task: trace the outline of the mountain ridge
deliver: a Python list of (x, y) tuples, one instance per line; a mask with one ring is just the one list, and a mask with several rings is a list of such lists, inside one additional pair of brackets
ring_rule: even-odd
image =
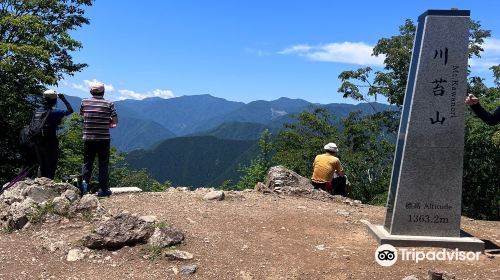
[[(380, 103), (361, 103), (357, 104), (337, 103), (324, 104), (312, 103), (303, 99), (295, 99), (284, 97), (269, 101), (263, 100), (258, 100), (247, 103), (232, 101), (206, 94), (200, 95), (188, 95), (166, 99), (156, 97), (152, 97), (141, 100), (128, 99), (114, 102), (120, 120), (118, 127), (112, 130), (112, 144), (120, 150), (125, 151), (149, 148), (163, 140), (179, 136), (189, 136), (212, 135), (222, 138), (245, 140), (250, 139), (256, 139), (264, 127), (276, 132), (286, 123), (294, 121), (293, 115), (305, 111), (311, 111), (315, 108), (321, 107), (340, 118), (353, 111), (360, 110), (364, 113), (373, 113), (373, 107), (379, 111), (392, 110), (393, 106)], [(77, 112), (79, 109), (81, 98), (68, 95), (68, 99)], [(252, 130), (253, 134), (244, 130), (245, 125)], [(232, 126), (235, 131), (230, 131)]]

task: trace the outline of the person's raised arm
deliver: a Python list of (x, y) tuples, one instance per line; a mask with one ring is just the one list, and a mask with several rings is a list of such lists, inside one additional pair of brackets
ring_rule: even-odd
[(496, 107), (498, 108), (492, 113), (489, 112), (484, 109), (480, 104), (478, 98), (471, 94), (469, 94), (465, 101), (466, 104), (469, 105), (473, 112), (482, 120), (487, 124), (491, 126), (497, 125), (500, 121), (500, 107)]
[(69, 115), (73, 113), (74, 111), (70, 103), (69, 103), (64, 95), (65, 94), (58, 94), (59, 99), (65, 104), (66, 108), (66, 110), (65, 115)]

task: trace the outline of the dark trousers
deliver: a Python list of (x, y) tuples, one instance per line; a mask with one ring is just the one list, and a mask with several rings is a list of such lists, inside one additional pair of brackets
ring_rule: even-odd
[(346, 197), (347, 197), (347, 188), (346, 181), (347, 181), (345, 176), (340, 176), (332, 179), (333, 190), (333, 194), (336, 195), (340, 195)]
[(37, 162), (39, 166), (39, 170), (38, 177), (44, 177), (54, 179), (57, 167), (58, 160), (59, 154), (59, 146), (58, 139), (50, 137), (51, 138), (42, 138), (34, 147), (34, 151)]
[(326, 191), (326, 183), (320, 183), (312, 181), (311, 182), (315, 189), (321, 189)]
[(89, 183), (92, 175), (93, 164), (96, 156), (98, 157), (99, 169), (99, 183), (101, 191), (106, 192), (109, 188), (109, 168), (110, 146), (110, 140), (97, 140), (93, 141), (84, 141), (84, 164), (82, 168), (82, 179)]
[(326, 191), (334, 195), (340, 195), (346, 197), (347, 197), (346, 177), (344, 176), (338, 176), (340, 177), (333, 178), (331, 182), (329, 183), (319, 183), (311, 181), (311, 182), (315, 189), (321, 189)]

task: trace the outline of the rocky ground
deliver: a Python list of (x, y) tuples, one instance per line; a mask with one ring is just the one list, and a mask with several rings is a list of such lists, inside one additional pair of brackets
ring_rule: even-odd
[[(268, 194), (256, 191), (226, 192), (223, 201), (213, 196), (211, 200), (203, 199), (210, 190), (202, 189), (194, 191), (179, 188), (160, 193), (141, 193), (116, 195), (98, 201), (109, 212), (101, 220), (85, 215), (54, 218), (48, 217), (45, 222), (30, 224), (23, 229), (0, 233), (0, 279), (273, 279), (405, 279), (429, 279), (429, 271), (445, 272), (445, 279), (500, 279), (500, 256), (482, 254), (479, 261), (424, 261), (419, 263), (401, 261), (390, 267), (381, 267), (374, 261), (374, 254), (377, 244), (369, 235), (363, 222), (382, 223), (385, 208), (365, 205), (338, 199), (315, 199), (292, 196), (276, 188)], [(155, 230), (176, 228), (182, 230), (185, 240), (174, 247), (170, 244), (164, 249), (144, 239), (147, 244), (109, 249), (89, 249), (84, 246), (91, 235), (95, 236), (104, 231), (105, 225), (125, 212), (136, 214), (130, 217), (156, 216), (156, 229), (147, 229), (151, 233)], [(463, 217), (462, 228), (477, 237), (500, 245), (500, 222), (471, 220)], [(164, 254), (180, 249), (181, 260), (176, 260)], [(136, 226), (126, 229), (132, 231), (140, 228)]]

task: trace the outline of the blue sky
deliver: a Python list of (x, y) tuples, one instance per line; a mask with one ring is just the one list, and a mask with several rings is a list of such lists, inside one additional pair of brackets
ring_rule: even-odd
[(248, 102), (259, 99), (272, 100), (282, 97), (299, 98), (318, 103), (355, 102), (343, 98), (337, 91), (339, 84), (338, 75), (341, 71), (354, 69), (365, 66), (380, 67), (382, 59), (371, 57), (371, 49), (378, 39), (398, 34), (398, 28), (408, 18), (416, 22), (417, 16), (429, 9), (447, 9), (451, 8), (470, 9), (472, 18), (481, 22), (483, 28), (492, 30), (492, 39), (487, 42), (482, 60), (470, 61), (474, 73), (486, 77), (492, 76), (487, 69), (491, 64), (500, 64), (500, 22), (498, 18), (500, 3), (485, 0), (467, 1), (331, 1), (240, 0), (197, 1), (151, 0), (143, 1), (121, 0), (97, 0), (87, 13), (91, 23), (71, 34), (85, 46), (74, 54), (75, 61), (89, 63), (88, 67), (81, 72), (60, 82), (59, 91), (72, 95), (83, 97), (88, 96), (88, 82), (97, 79), (107, 84), (107, 97), (114, 100), (127, 98), (140, 99), (153, 96), (167, 98), (185, 95), (208, 94), (230, 100)]

